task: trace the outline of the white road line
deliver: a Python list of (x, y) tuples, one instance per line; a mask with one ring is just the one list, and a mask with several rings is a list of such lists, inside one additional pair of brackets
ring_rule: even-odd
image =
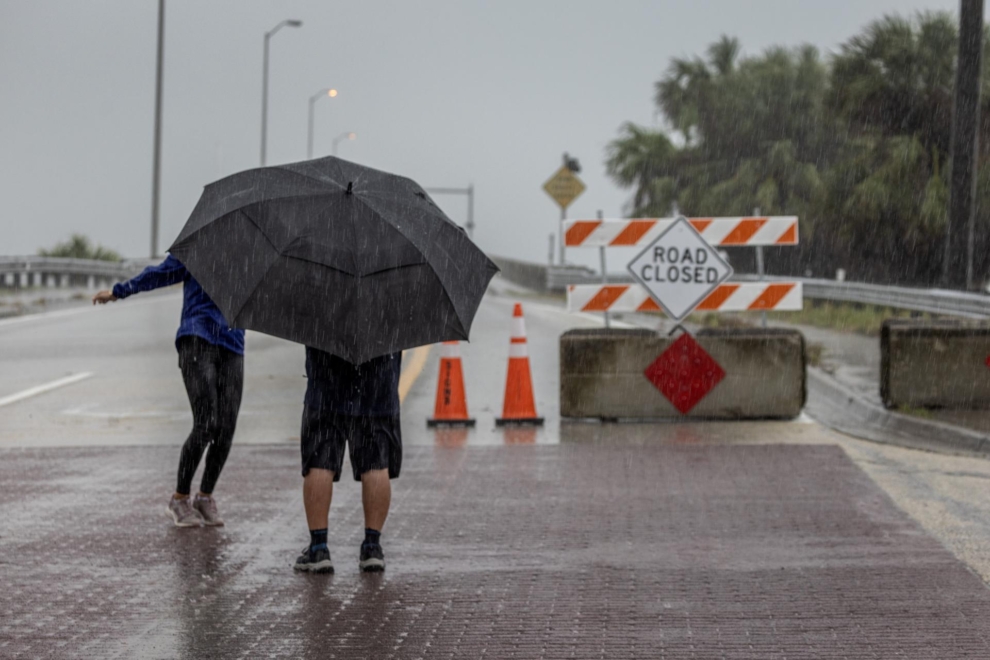
[(15, 325), (31, 321), (57, 318), (77, 315), (81, 313), (90, 311), (90, 307), (79, 307), (71, 308), (71, 309), (22, 315), (11, 318), (0, 320), (0, 327)]
[(24, 390), (2, 398), (0, 398), (0, 407), (4, 406), (68, 385), (87, 379), (93, 375), (91, 372), (82, 372)]
[[(188, 408), (183, 409), (177, 408), (169, 410), (107, 411), (94, 410), (100, 404), (89, 403), (61, 410), (60, 415), (72, 416), (108, 420), (139, 419), (154, 419), (187, 420), (191, 419), (191, 414)], [(238, 413), (238, 417), (253, 416), (270, 416), (269, 412), (261, 410), (242, 409)]]

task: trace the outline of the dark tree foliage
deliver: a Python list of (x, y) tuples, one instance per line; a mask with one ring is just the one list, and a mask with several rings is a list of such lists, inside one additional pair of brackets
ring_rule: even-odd
[(86, 259), (120, 262), (122, 258), (117, 252), (92, 243), (88, 237), (80, 234), (73, 234), (68, 240), (57, 244), (51, 249), (40, 249), (37, 253), (41, 256)]
[[(801, 220), (801, 247), (768, 250), (768, 269), (774, 273), (831, 277), (841, 267), (852, 280), (929, 285), (939, 280), (947, 219), (949, 154), (957, 29), (950, 14), (926, 13), (910, 19), (890, 15), (872, 23), (825, 61), (811, 45), (795, 49), (773, 48), (756, 57), (740, 58), (740, 43), (726, 36), (709, 47), (704, 58), (674, 59), (656, 86), (655, 101), (671, 132), (625, 124), (607, 150), (606, 167), (614, 181), (633, 190), (629, 213), (634, 216), (668, 215), (675, 206), (684, 214), (700, 216), (751, 214), (758, 207), (763, 214), (798, 215)], [(990, 173), (983, 165), (990, 156), (990, 67), (985, 64), (981, 116), (981, 150), (977, 208), (977, 274), (986, 279), (990, 269)], [(732, 256), (738, 270), (752, 267), (752, 251), (738, 250)]]

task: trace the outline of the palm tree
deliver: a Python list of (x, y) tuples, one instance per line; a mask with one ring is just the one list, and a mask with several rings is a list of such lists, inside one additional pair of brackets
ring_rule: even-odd
[(610, 143), (607, 149), (606, 171), (621, 186), (634, 188), (631, 211), (633, 216), (662, 215), (668, 211), (676, 198), (677, 188), (676, 179), (677, 165), (676, 160), (677, 150), (667, 136), (662, 133), (627, 122), (622, 126), (620, 137)]
[(870, 24), (863, 33), (849, 40), (833, 60), (829, 100), (830, 109), (847, 121), (855, 133), (879, 132), (883, 136), (914, 135), (926, 149), (936, 148), (942, 158), (949, 152), (957, 30), (954, 19), (948, 13), (924, 13), (911, 20), (897, 16), (887, 16)]
[[(757, 205), (764, 213), (800, 215), (802, 247), (780, 256), (785, 260), (798, 253), (802, 263), (787, 261), (795, 270), (831, 273), (840, 266), (852, 276), (888, 282), (933, 283), (940, 269), (948, 191), (947, 171), (957, 31), (951, 14), (928, 13), (909, 18), (889, 16), (874, 22), (844, 44), (827, 65), (813, 47), (771, 48), (758, 56), (740, 57), (739, 42), (726, 36), (709, 46), (704, 57), (674, 59), (655, 88), (655, 102), (676, 141), (661, 132), (626, 123), (607, 151), (607, 171), (618, 184), (633, 190), (631, 205), (634, 214), (665, 214), (673, 203), (691, 215), (732, 215), (748, 213)], [(978, 273), (990, 272), (990, 167), (979, 170), (977, 216)], [(990, 160), (990, 65), (983, 69), (982, 121), (980, 129), (981, 162)], [(983, 46), (990, 62), (990, 40)]]

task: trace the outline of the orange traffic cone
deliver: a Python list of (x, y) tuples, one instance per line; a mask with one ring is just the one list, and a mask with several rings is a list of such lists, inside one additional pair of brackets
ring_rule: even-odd
[(458, 341), (447, 341), (442, 344), (439, 376), (436, 397), (434, 417), (427, 420), (427, 427), (444, 426), (474, 426), (476, 420), (468, 417), (462, 366)]
[(513, 315), (513, 330), (510, 346), (507, 381), (502, 417), (496, 419), (496, 426), (513, 425), (543, 425), (544, 419), (537, 416), (533, 393), (524, 318), (521, 304), (515, 303)]

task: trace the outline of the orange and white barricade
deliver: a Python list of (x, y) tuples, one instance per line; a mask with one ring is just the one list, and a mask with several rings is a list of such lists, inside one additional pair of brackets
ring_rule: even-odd
[[(688, 218), (690, 223), (706, 242), (713, 246), (778, 246), (798, 244), (798, 218), (793, 216), (753, 216), (746, 217)], [(677, 218), (654, 218), (650, 219), (622, 219), (570, 220), (565, 222), (565, 247), (631, 247), (648, 245), (674, 223)]]
[[(728, 282), (720, 285), (700, 302), (694, 311), (793, 311), (802, 309), (802, 282)], [(646, 289), (637, 284), (615, 285), (574, 285), (567, 288), (567, 306), (569, 312), (655, 312), (661, 310)]]

